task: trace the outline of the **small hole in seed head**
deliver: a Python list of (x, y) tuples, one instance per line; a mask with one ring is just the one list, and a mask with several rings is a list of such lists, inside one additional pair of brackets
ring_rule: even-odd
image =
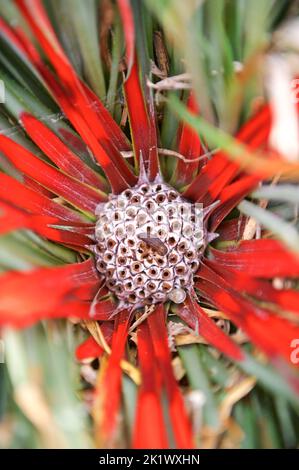
[(167, 269), (165, 269), (162, 274), (162, 277), (165, 279), (169, 279), (171, 276), (171, 274), (169, 270)]
[(148, 289), (152, 291), (156, 289), (156, 286), (154, 282), (149, 282), (148, 285)]
[(110, 278), (112, 277), (114, 273), (114, 269), (112, 268), (108, 268), (106, 272), (106, 276), (109, 278)]
[(156, 201), (160, 204), (164, 202), (166, 198), (167, 197), (163, 194), (158, 194), (156, 198)]
[(118, 284), (115, 290), (116, 293), (119, 294), (123, 293), (123, 288), (121, 284)]
[(134, 264), (133, 262), (132, 269), (133, 271), (138, 272), (141, 270), (141, 264), (139, 262), (135, 262)]
[(112, 257), (112, 253), (108, 253), (106, 252), (104, 256), (104, 261), (108, 262), (111, 261), (113, 256)]
[(132, 195), (131, 202), (134, 204), (138, 204), (140, 201), (140, 196), (138, 195), (134, 195), (133, 197)]
[(178, 250), (181, 252), (184, 252), (186, 250), (187, 246), (186, 242), (182, 241), (184, 242), (180, 242), (178, 246)]
[(172, 253), (169, 257), (169, 261), (171, 264), (175, 264), (178, 260), (178, 255), (177, 257), (176, 253)]
[(171, 246), (172, 246), (176, 243), (176, 239), (172, 236), (168, 238), (168, 241)]
[(107, 243), (107, 247), (111, 249), (115, 246), (116, 242), (112, 239), (110, 238)]
[(147, 185), (142, 185), (140, 189), (143, 194), (146, 194), (148, 192), (149, 188)]
[(105, 263), (102, 261), (101, 261), (97, 263), (97, 269), (100, 271), (105, 271)]
[(108, 288), (113, 289), (114, 289), (116, 282), (115, 280), (111, 279), (112, 280), (108, 280), (106, 283)]
[(176, 268), (176, 273), (179, 275), (181, 275), (185, 273), (185, 271), (186, 271), (184, 266), (180, 266)]
[(168, 282), (163, 282), (162, 285), (162, 289), (164, 292), (168, 292), (171, 288), (172, 287), (171, 284), (167, 283)]
[(176, 192), (172, 191), (170, 191), (168, 197), (170, 201), (172, 201), (176, 199), (177, 199), (178, 196)]
[(148, 210), (149, 211), (153, 211), (155, 207), (153, 201), (147, 201), (146, 203), (146, 207)]
[(136, 295), (133, 293), (128, 296), (130, 297), (128, 297), (130, 302), (135, 302), (136, 300)]
[(129, 199), (132, 195), (132, 191), (130, 190), (126, 190), (124, 193), (125, 197)]
[(191, 268), (193, 271), (198, 268), (198, 263), (195, 261), (194, 260), (191, 264)]

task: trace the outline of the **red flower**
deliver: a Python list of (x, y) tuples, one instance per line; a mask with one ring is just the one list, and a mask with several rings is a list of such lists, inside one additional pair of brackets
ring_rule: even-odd
[[(0, 150), (24, 177), (21, 182), (4, 173), (0, 174), (1, 233), (23, 228), (31, 230), (43, 237), (71, 248), (78, 253), (78, 263), (23, 272), (9, 272), (1, 276), (0, 293), (0, 324), (24, 327), (43, 318), (70, 317), (91, 320), (90, 308), (93, 304), (92, 319), (98, 321), (111, 352), (103, 366), (97, 397), (98, 409), (97, 421), (99, 437), (109, 443), (115, 433), (120, 402), (121, 378), (120, 364), (124, 357), (128, 331), (136, 313), (130, 304), (115, 299), (105, 284), (107, 273), (98, 271), (94, 248), (97, 244), (95, 215), (98, 204), (107, 202), (110, 189), (115, 196), (138, 184), (137, 169), (144, 170), (151, 185), (160, 174), (155, 117), (150, 96), (146, 97), (140, 84), (138, 63), (135, 51), (132, 15), (128, 1), (118, 1), (123, 18), (127, 43), (127, 75), (124, 80), (124, 89), (130, 123), (134, 158), (124, 159), (123, 152), (131, 152), (131, 144), (98, 98), (78, 77), (60, 45), (40, 1), (17, 0), (17, 4), (54, 69), (55, 73), (43, 62), (38, 52), (22, 31), (10, 27), (1, 20), (1, 31), (28, 60), (43, 79), (61, 109), (82, 139), (73, 134), (72, 148), (82, 148), (82, 140), (103, 171), (104, 176), (91, 168), (65, 143), (68, 137), (63, 128), (58, 129), (58, 136), (32, 114), (21, 111), (19, 117), (25, 132), (48, 158), (51, 163), (40, 158), (8, 137), (0, 135)], [(198, 269), (194, 275), (194, 288), (185, 287), (186, 297), (176, 308), (177, 315), (210, 344), (236, 362), (247, 362), (246, 354), (208, 315), (203, 305), (208, 304), (224, 312), (230, 321), (245, 332), (251, 340), (290, 381), (299, 394), (299, 383), (289, 363), (290, 345), (293, 338), (299, 337), (299, 329), (295, 324), (277, 314), (273, 306), (299, 314), (299, 293), (291, 289), (276, 290), (267, 280), (274, 276), (294, 277), (299, 275), (299, 259), (287, 251), (281, 243), (272, 239), (242, 240), (244, 221), (238, 217), (224, 220), (261, 179), (261, 175), (247, 175), (220, 150), (209, 160), (197, 160), (202, 148), (198, 135), (189, 125), (183, 124), (178, 139), (178, 151), (192, 162), (179, 161), (175, 170), (176, 180), (184, 189), (181, 195), (191, 202), (200, 202), (206, 207), (214, 203), (206, 219), (209, 232), (217, 232), (221, 240), (237, 240), (222, 250), (206, 246)], [(176, 447), (188, 448), (194, 445), (190, 424), (180, 391), (172, 370), (166, 323), (167, 310), (163, 303), (153, 303), (155, 309), (137, 328), (137, 344), (141, 378), (133, 443), (135, 447), (169, 447), (169, 438), (165, 430), (161, 399), (162, 391), (168, 398), (169, 412)], [(271, 122), (270, 109), (266, 105), (241, 128), (236, 138), (251, 151), (261, 148), (267, 143)], [(91, 337), (76, 350), (78, 359), (103, 356), (104, 347)], [(187, 104), (191, 112), (199, 113), (192, 93)]]

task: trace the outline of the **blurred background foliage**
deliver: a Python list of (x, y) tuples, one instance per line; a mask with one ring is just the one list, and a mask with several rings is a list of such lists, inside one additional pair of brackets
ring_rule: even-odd
[[(269, 92), (267, 88), (268, 59), (274, 55), (281, 57), (294, 73), (298, 72), (299, 22), (298, 18), (299, 2), (284, 0), (132, 0), (135, 18), (137, 47), (143, 78), (154, 85), (161, 147), (171, 149), (175, 148), (180, 111), (176, 101), (167, 101), (167, 97), (186, 98), (188, 88), (193, 87), (199, 102), (201, 116), (212, 126), (233, 135), (240, 124), (262, 103)], [(5, 364), (0, 364), (0, 448), (21, 448), (58, 447), (85, 448), (94, 446), (91, 401), (97, 363), (77, 364), (74, 358), (74, 349), (87, 335), (79, 325), (63, 321), (47, 321), (23, 331), (2, 330), (5, 343)], [(184, 343), (182, 335), (174, 334), (173, 341), (178, 347), (172, 363), (177, 377), (181, 383), (201, 447), (288, 448), (297, 446), (299, 434), (299, 402), (282, 378), (278, 377), (262, 356), (243, 337), (238, 338), (250, 357), (242, 370), (206, 345), (190, 339)], [(121, 23), (115, 2), (111, 0), (43, 0), (56, 32), (76, 70), (103, 101), (119, 124), (127, 130), (122, 89), (122, 74), (120, 65), (124, 55), (124, 43)], [(42, 119), (56, 133), (62, 128), (75, 133), (30, 65), (0, 34), (0, 77), (6, 84), (6, 101), (0, 108), (0, 130), (42, 157), (46, 158), (23, 133), (18, 122), (19, 111), (24, 108)], [(260, 187), (252, 196), (252, 201), (241, 204), (239, 209), (285, 241), (292, 240), (292, 248), (299, 252), (298, 217), (299, 191), (295, 184)], [(72, 250), (60, 247), (27, 231), (21, 231), (0, 237), (0, 270), (25, 270), (35, 266), (58, 265), (73, 261), (77, 258)], [(127, 446), (134, 420), (134, 406), (136, 398), (136, 383), (124, 374), (123, 387), (124, 414), (119, 446)], [(12, 2), (0, 0), (0, 13), (9, 23), (22, 25), (30, 33)], [(0, 169), (19, 178), (18, 172), (0, 155)], [(163, 171), (172, 175), (175, 164), (174, 159), (163, 159)], [(81, 157), (93, 165), (89, 155), (82, 149)], [(164, 88), (159, 81), (168, 77), (173, 79)], [(129, 356), (134, 364), (134, 346)], [(269, 201), (261, 208), (260, 201)], [(171, 321), (177, 320), (173, 311)]]

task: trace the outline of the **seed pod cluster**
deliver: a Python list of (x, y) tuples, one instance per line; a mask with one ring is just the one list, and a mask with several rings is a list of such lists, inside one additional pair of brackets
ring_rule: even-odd
[(171, 300), (180, 304), (185, 298), (185, 289), (190, 288), (193, 282), (193, 274), (198, 268), (201, 255), (205, 242), (205, 231), (203, 225), (203, 209), (183, 199), (177, 191), (165, 184), (147, 183), (126, 190), (117, 196), (111, 195), (108, 202), (100, 205), (97, 210), (96, 239), (96, 263), (98, 271), (105, 277), (107, 286), (121, 302), (125, 306), (133, 306), (140, 307), (145, 305)]

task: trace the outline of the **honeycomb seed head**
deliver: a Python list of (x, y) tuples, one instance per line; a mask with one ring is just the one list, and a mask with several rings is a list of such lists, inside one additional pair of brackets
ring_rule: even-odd
[(163, 183), (144, 183), (126, 190), (117, 196), (111, 194), (108, 202), (99, 205), (96, 212), (97, 219), (95, 235), (97, 243), (95, 250), (97, 268), (102, 276), (106, 278), (106, 285), (122, 304), (127, 307), (134, 306), (139, 307), (150, 304), (164, 302), (170, 300), (176, 303), (182, 303), (186, 296), (186, 289), (190, 289), (193, 284), (193, 276), (197, 269), (207, 240), (207, 233), (203, 224), (204, 211), (201, 205), (188, 202), (173, 188)]

